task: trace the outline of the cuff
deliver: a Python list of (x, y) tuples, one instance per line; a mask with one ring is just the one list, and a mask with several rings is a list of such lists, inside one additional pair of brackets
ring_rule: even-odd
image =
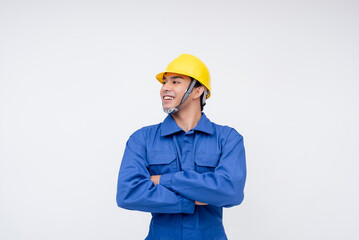
[(172, 185), (172, 181), (173, 175), (176, 173), (166, 173), (162, 175), (161, 176), (159, 182), (159, 184), (169, 189), (170, 189)]
[(181, 202), (181, 211), (182, 213), (193, 214), (195, 209), (195, 201), (188, 199), (184, 197), (182, 197)]

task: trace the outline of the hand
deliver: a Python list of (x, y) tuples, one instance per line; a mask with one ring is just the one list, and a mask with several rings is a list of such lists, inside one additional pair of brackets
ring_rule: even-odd
[(198, 201), (195, 201), (195, 205), (209, 205), (207, 203), (203, 203)]
[(151, 180), (154, 184), (155, 185), (159, 184), (160, 179), (161, 175), (152, 175), (150, 179), (151, 179)]

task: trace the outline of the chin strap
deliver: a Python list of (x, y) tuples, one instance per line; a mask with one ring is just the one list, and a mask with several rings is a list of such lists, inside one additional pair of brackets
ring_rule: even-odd
[(194, 88), (195, 85), (197, 81), (194, 79), (192, 79), (190, 84), (181, 100), (180, 104), (176, 107), (175, 108), (163, 109), (165, 113), (170, 114), (176, 113), (177, 112), (179, 108), (182, 104), (188, 97), (191, 93)]

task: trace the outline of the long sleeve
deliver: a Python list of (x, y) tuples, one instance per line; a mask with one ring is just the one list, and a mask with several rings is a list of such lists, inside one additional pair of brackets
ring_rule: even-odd
[(219, 207), (229, 207), (240, 204), (245, 196), (243, 192), (246, 178), (246, 172), (245, 151), (243, 143), (243, 137), (236, 131), (232, 128), (222, 148), (222, 151), (218, 166), (215, 168), (214, 172), (198, 173), (192, 170), (163, 174), (160, 179), (160, 185), (178, 193), (185, 197)]
[(138, 137), (135, 136), (136, 133), (131, 136), (127, 142), (118, 177), (117, 194), (116, 200), (119, 207), (131, 210), (136, 210), (155, 213), (194, 213), (195, 204), (194, 201), (186, 198), (174, 192), (159, 184), (155, 185), (153, 183), (150, 179), (150, 174), (147, 169), (148, 165), (146, 157), (146, 145), (140, 140), (141, 136), (137, 133)]

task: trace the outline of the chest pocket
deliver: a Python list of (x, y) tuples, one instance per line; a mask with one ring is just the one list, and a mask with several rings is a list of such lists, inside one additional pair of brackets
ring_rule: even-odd
[(177, 155), (173, 152), (156, 152), (154, 153), (148, 153), (147, 155), (147, 159), (149, 164), (148, 168), (151, 175), (161, 175), (165, 173), (168, 173), (177, 171)]
[(215, 169), (218, 165), (220, 157), (220, 154), (218, 153), (196, 153), (195, 156), (195, 171), (199, 173), (214, 172)]

